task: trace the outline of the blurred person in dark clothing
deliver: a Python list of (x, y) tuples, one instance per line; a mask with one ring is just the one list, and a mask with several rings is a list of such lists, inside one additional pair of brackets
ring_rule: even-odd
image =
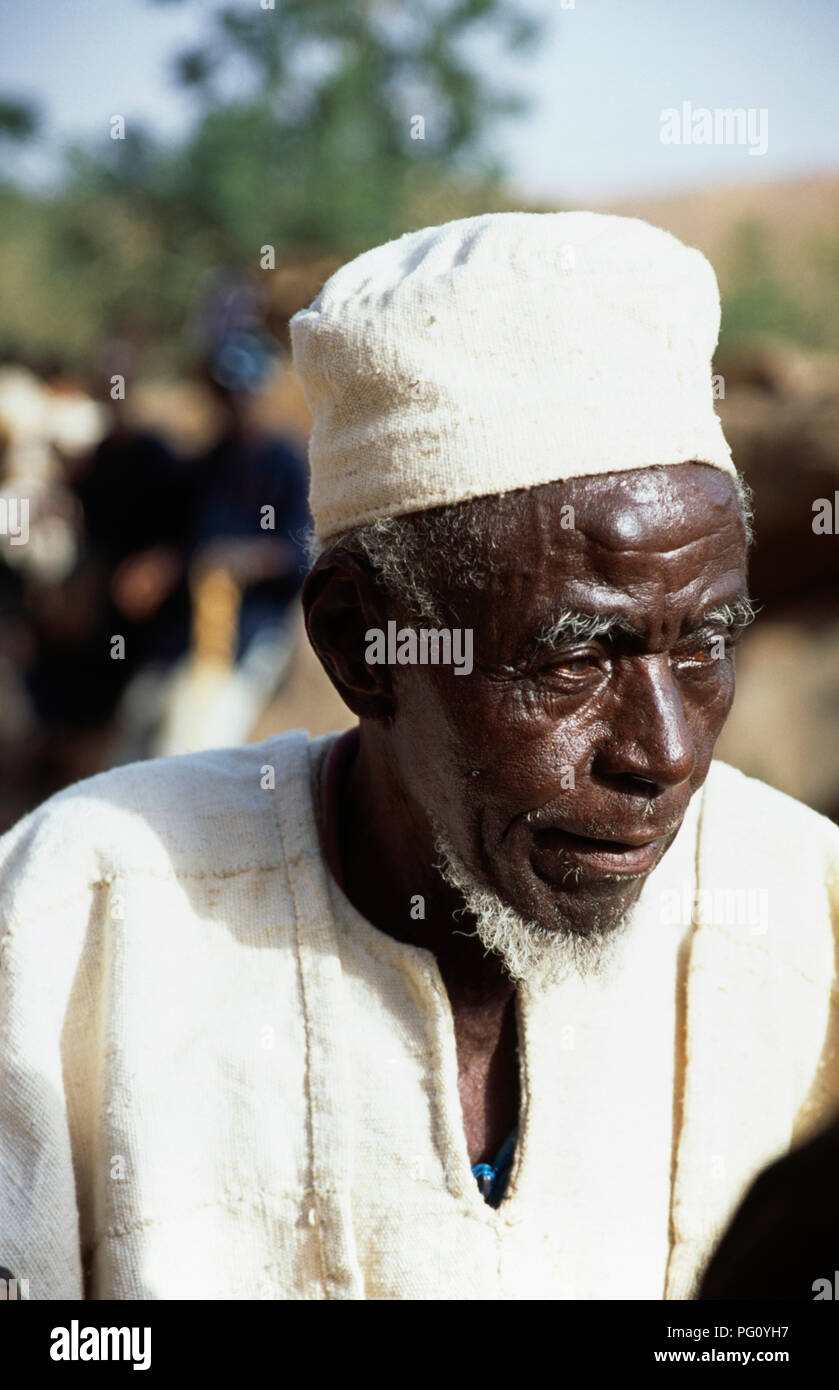
[(133, 431), (118, 424), (96, 449), (89, 472), (78, 482), (77, 489), (82, 501), (89, 543), (109, 573), (109, 605), (115, 618), (128, 625), (133, 639), (132, 668), (150, 656), (179, 656), (184, 649), (188, 630), (188, 596), (184, 580), (193, 481), (187, 466), (177, 460), (159, 438), (147, 432)]
[[(61, 745), (77, 736), (94, 735), (93, 763), (107, 762), (107, 728), (132, 677), (151, 662), (170, 664), (186, 649), (189, 627), (189, 598), (186, 580), (186, 555), (191, 494), (189, 471), (156, 436), (130, 427), (117, 403), (106, 436), (74, 470), (69, 482), (81, 505), (83, 528), (78, 562), (62, 583), (39, 595), (33, 607), (37, 652), (25, 679), (37, 716)], [(120, 648), (113, 645), (116, 637), (125, 639)]]
[(191, 553), (196, 565), (224, 563), (243, 590), (235, 658), (240, 662), (262, 629), (284, 619), (301, 586), (306, 561), (304, 536), (309, 517), (306, 496), (306, 471), (302, 459), (282, 437), (253, 430), (247, 422), (247, 403), (236, 391), (222, 391), (221, 396), (227, 411), (227, 427), (222, 438), (199, 464), (200, 482), (195, 491)]
[[(199, 342), (204, 354), (203, 376), (219, 406), (223, 423), (219, 441), (195, 464), (189, 535), (189, 577), (192, 595), (192, 656), (182, 666), (155, 749), (157, 755), (246, 740), (255, 720), (289, 672), (298, 630), (298, 596), (307, 567), (305, 536), (309, 520), (306, 463), (280, 434), (253, 422), (253, 401), (277, 363), (277, 343), (264, 331), (260, 309), (249, 287), (236, 281), (213, 288), (198, 313)], [(209, 625), (230, 635), (208, 653), (200, 633)]]
[[(27, 803), (102, 767), (108, 726), (130, 676), (154, 654), (167, 653), (170, 661), (185, 645), (189, 620), (183, 551), (189, 499), (187, 474), (160, 440), (129, 427), (121, 403), (111, 399), (112, 367), (129, 368), (128, 345), (110, 342), (93, 390), (97, 399), (55, 370), (47, 384), (23, 368), (5, 372), (3, 405), (12, 430), (3, 469), (11, 472), (15, 489), (31, 499), (32, 536), (26, 546), (9, 554), (17, 560), (16, 591), (6, 592), (5, 607), (13, 609), (11, 661), (26, 712), (27, 736), (15, 739), (18, 761), (14, 777)], [(113, 638), (122, 637), (125, 649), (116, 652)]]

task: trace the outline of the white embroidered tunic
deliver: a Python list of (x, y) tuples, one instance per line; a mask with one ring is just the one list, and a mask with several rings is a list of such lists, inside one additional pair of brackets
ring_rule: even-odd
[(325, 866), (316, 820), (316, 791), (332, 736), (314, 740), (300, 730), (257, 745), (132, 765), (80, 783), (46, 802), (0, 841), (0, 1264), (28, 1281), (32, 1299), (362, 1299), (689, 1298), (717, 1237), (758, 1168), (829, 1117), (839, 1102), (839, 1008), (834, 991), (839, 888), (839, 832), (826, 818), (716, 762), (671, 848), (647, 882), (613, 969), (603, 976), (518, 995), (521, 1107), (515, 1160), (506, 1194), (497, 1211), (483, 1201), (470, 1170), (460, 1106), (452, 1013), (433, 954), (391, 939), (357, 914)]

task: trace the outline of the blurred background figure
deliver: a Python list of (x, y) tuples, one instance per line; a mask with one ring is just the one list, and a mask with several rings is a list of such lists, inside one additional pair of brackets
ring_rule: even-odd
[[(185, 575), (192, 482), (187, 463), (177, 458), (157, 432), (134, 424), (124, 409), (124, 383), (132, 379), (139, 349), (130, 329), (124, 325), (102, 350), (93, 388), (101, 402), (105, 425), (103, 437), (87, 455), (76, 460), (69, 477), (81, 509), (84, 542), (74, 581), (85, 594), (70, 596), (77, 621), (45, 633), (29, 683), (41, 718), (92, 732), (97, 766), (108, 766), (114, 757), (114, 744), (128, 733), (133, 683), (147, 671), (165, 670), (188, 648), (189, 598)], [(145, 756), (149, 742), (137, 733), (136, 756)], [(152, 728), (153, 700), (147, 713)]]
[(101, 576), (88, 546), (83, 507), (73, 485), (74, 470), (104, 432), (106, 414), (75, 382), (51, 375), (47, 382), (21, 364), (0, 368), (0, 508), (7, 523), (0, 530), (0, 751), (4, 773), (0, 786), (0, 819), (7, 820), (40, 796), (100, 765), (100, 749), (91, 749), (87, 735), (101, 726), (101, 710), (108, 697), (97, 662), (95, 671), (85, 671), (85, 654), (100, 606)]
[(192, 600), (191, 646), (167, 700), (162, 729), (154, 743), (155, 754), (163, 755), (243, 742), (290, 670), (299, 632), (297, 598), (306, 571), (307, 471), (302, 457), (283, 436), (254, 419), (253, 400), (276, 365), (277, 345), (265, 331), (254, 291), (244, 282), (228, 281), (208, 291), (197, 318), (196, 335), (203, 350), (204, 373), (220, 409), (221, 436), (211, 449), (195, 461), (189, 524), (189, 581)]

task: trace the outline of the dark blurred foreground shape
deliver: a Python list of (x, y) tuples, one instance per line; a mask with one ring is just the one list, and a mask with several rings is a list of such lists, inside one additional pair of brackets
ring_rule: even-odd
[(716, 1250), (705, 1273), (698, 1297), (703, 1300), (827, 1300), (839, 1298), (839, 1118), (828, 1128), (800, 1148), (769, 1166), (753, 1183)]

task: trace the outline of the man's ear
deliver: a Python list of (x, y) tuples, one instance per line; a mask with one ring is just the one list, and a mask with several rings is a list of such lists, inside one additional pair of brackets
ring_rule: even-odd
[(359, 718), (382, 719), (391, 717), (395, 711), (391, 670), (387, 665), (369, 665), (365, 659), (369, 641), (366, 635), (370, 629), (385, 630), (384, 602), (370, 571), (347, 551), (335, 550), (317, 562), (304, 583), (302, 599), (308, 638), (327, 675), (344, 702)]

